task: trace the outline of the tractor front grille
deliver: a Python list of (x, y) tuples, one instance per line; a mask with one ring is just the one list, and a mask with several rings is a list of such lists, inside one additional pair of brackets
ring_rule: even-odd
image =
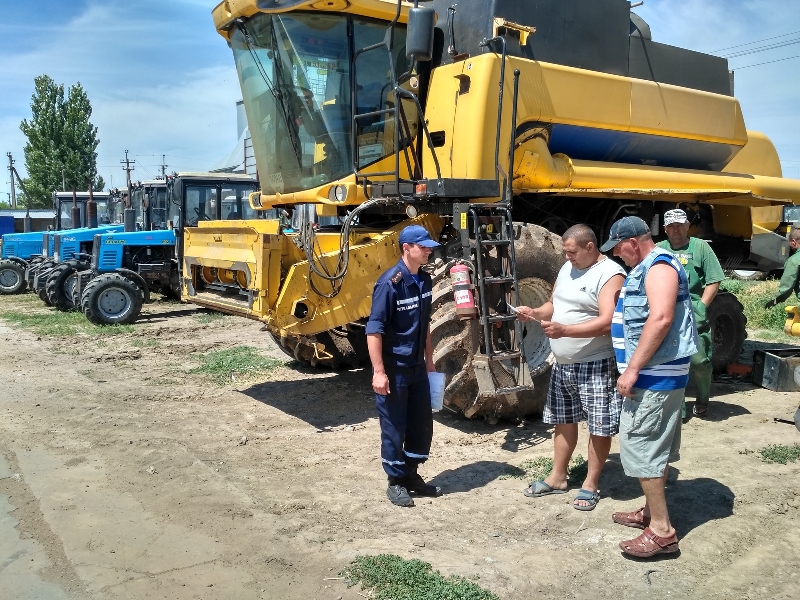
[(116, 259), (117, 253), (112, 250), (107, 250), (101, 252), (99, 265), (101, 270), (112, 269), (116, 267)]

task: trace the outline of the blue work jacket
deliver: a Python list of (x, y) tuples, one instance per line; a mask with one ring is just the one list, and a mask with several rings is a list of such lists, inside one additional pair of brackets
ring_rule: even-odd
[(383, 273), (374, 286), (371, 311), (366, 328), (366, 334), (381, 334), (383, 338), (382, 348), (385, 366), (411, 367), (425, 363), (425, 347), (432, 303), (432, 282), (429, 274), (421, 270), (418, 274), (421, 284), (421, 289), (414, 280), (406, 265), (401, 259), (396, 266)]

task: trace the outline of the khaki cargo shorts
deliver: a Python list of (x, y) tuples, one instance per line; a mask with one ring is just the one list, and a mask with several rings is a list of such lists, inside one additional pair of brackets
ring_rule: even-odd
[(635, 388), (633, 398), (624, 398), (620, 420), (619, 434), (621, 463), (625, 472), (628, 476), (639, 478), (657, 478), (662, 476), (668, 463), (676, 462), (680, 459), (681, 425), (681, 409), (685, 394), (685, 388), (668, 391), (642, 390)]

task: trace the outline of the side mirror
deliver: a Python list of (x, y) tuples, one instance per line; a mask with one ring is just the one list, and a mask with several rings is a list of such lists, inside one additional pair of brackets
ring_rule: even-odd
[(429, 61), (433, 58), (434, 35), (434, 28), (436, 20), (436, 11), (431, 7), (414, 7), (409, 9), (406, 45), (406, 57), (418, 61)]

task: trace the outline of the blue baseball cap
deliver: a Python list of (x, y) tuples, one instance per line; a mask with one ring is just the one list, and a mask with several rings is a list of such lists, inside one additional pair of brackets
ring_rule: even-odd
[(640, 218), (635, 216), (627, 216), (618, 220), (611, 226), (609, 238), (600, 248), (600, 252), (607, 252), (620, 242), (628, 239), (641, 236), (650, 232), (649, 226)]
[(404, 228), (401, 232), (399, 238), (399, 243), (401, 247), (404, 243), (412, 244), (416, 244), (424, 247), (433, 248), (441, 246), (436, 241), (432, 240), (428, 232), (424, 227), (417, 225), (412, 225)]

